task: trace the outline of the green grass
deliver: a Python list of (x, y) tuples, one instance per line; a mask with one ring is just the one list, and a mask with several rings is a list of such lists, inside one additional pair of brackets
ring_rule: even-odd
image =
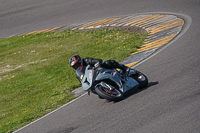
[(82, 57), (87, 57), (100, 58), (104, 60), (111, 59), (118, 61), (121, 61), (128, 56), (142, 45), (144, 40), (147, 36), (147, 34), (138, 34), (117, 30), (107, 30), (85, 31), (81, 32), (67, 30), (69, 31), (64, 31), (44, 33), (34, 34), (36, 35), (18, 36), (4, 39), (0, 39), (0, 132), (12, 132), (25, 125), (44, 115), (75, 98), (71, 92), (75, 88), (81, 86), (75, 76), (75, 71), (70, 66), (68, 62), (69, 58), (74, 54), (78, 54)]

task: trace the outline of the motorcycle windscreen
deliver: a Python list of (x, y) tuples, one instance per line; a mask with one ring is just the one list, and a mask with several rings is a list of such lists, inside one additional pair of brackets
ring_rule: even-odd
[(84, 66), (77, 68), (76, 72), (76, 76), (80, 83), (81, 81), (82, 83), (82, 80), (85, 74), (85, 71), (86, 67)]

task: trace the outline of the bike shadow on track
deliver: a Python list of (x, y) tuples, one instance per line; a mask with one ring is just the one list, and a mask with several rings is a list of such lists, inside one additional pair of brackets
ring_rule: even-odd
[(133, 95), (134, 95), (147, 89), (152, 86), (159, 84), (159, 82), (157, 81), (155, 82), (149, 82), (147, 87), (143, 88), (144, 89), (139, 89), (131, 90), (124, 94), (124, 95), (123, 99), (122, 99), (118, 101), (112, 101), (106, 100), (106, 102), (111, 102), (116, 103), (124, 100), (132, 96)]

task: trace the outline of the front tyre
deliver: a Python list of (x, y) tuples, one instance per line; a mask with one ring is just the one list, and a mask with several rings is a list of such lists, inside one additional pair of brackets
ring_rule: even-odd
[(117, 89), (113, 86), (107, 83), (102, 81), (102, 82), (96, 85), (95, 90), (98, 95), (101, 99), (106, 99), (112, 101), (118, 101), (122, 99), (123, 97), (123, 96), (122, 92)]

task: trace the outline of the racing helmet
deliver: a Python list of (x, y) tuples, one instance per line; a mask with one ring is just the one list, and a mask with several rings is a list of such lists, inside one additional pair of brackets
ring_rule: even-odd
[(70, 66), (74, 68), (75, 70), (82, 65), (82, 58), (78, 55), (74, 55), (70, 57), (72, 58), (69, 59)]

